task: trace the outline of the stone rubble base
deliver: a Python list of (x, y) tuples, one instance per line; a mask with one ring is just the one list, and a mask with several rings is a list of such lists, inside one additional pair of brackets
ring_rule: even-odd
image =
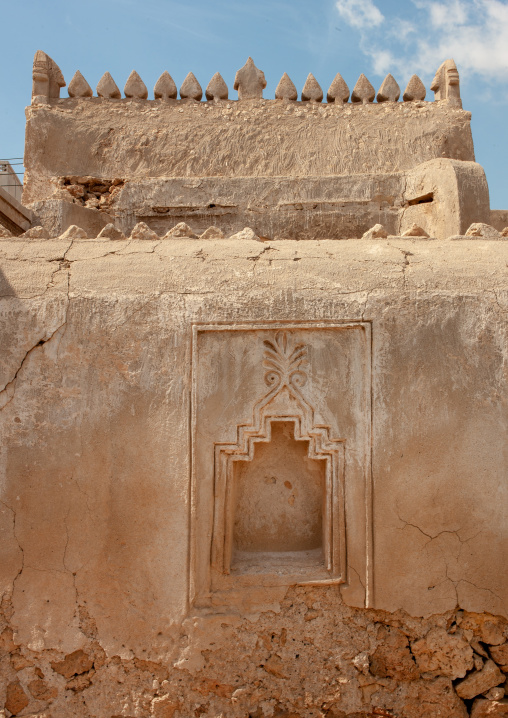
[(81, 630), (84, 636), (83, 647), (68, 654), (52, 650), (39, 651), (19, 643), (9, 623), (12, 607), (5, 597), (0, 618), (0, 703), (5, 706), (3, 716), (19, 715), (34, 718), (88, 718), (92, 716), (124, 718), (189, 718), (196, 715), (205, 718), (368, 718), (372, 716), (407, 718), (479, 718), (508, 715), (508, 700), (504, 698), (508, 664), (508, 620), (497, 616), (457, 610), (423, 619), (403, 613), (347, 608), (341, 601), (336, 587), (298, 587), (289, 589), (275, 609), (242, 618), (234, 612), (214, 614), (195, 611), (165, 639), (166, 647), (160, 657), (107, 655), (97, 638), (97, 628), (84, 603), (77, 608)]

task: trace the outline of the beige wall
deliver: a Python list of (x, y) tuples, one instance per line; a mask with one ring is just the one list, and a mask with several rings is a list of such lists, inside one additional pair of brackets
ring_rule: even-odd
[[(3, 426), (2, 499), (10, 509), (4, 514), (3, 591), (14, 587), (15, 622), (26, 641), (70, 648), (80, 641), (72, 620), (76, 587), (96, 618), (108, 650), (120, 651), (123, 645), (134, 650), (151, 642), (167, 620), (181, 620), (188, 601), (191, 337), (192, 322), (321, 321), (368, 321), (372, 323), (372, 364), (373, 606), (420, 615), (461, 607), (507, 613), (505, 573), (498, 569), (506, 560), (506, 402), (505, 243), (466, 241), (447, 244), (410, 241), (294, 243), (173, 242), (33, 241), (24, 245), (22, 262), (16, 262), (19, 246), (1, 241), (5, 279), (2, 328)], [(248, 376), (226, 373), (225, 379), (241, 389)], [(333, 383), (334, 363), (314, 381)], [(65, 262), (56, 273), (53, 258), (65, 254)], [(16, 531), (13, 535), (11, 508), (16, 514)]]
[[(0, 695), (19, 697), (19, 680), (32, 712), (45, 709), (34, 664), (51, 684), (52, 716), (187, 716), (190, 703), (207, 716), (273, 715), (274, 705), (292, 706), (293, 715), (318, 716), (323, 702), (350, 713), (385, 706), (407, 718), (419, 715), (422, 700), (428, 717), (467, 715), (450, 681), (473, 667), (472, 639), (505, 643), (503, 620), (466, 614), (462, 610), (508, 616), (507, 556), (506, 333), (508, 247), (502, 242), (401, 240), (332, 242), (33, 240), (2, 240), (1, 345), (0, 566), (5, 681), (0, 681)], [(276, 552), (233, 571), (196, 593), (197, 555), (206, 575), (212, 562), (210, 523), (225, 505), (213, 478), (213, 445), (238, 442), (240, 428), (265, 415), (296, 417), (303, 441), (318, 437), (322, 458), (338, 457), (336, 501), (339, 533), (329, 539), (343, 554), (342, 572), (328, 575), (321, 557), (288, 570), (288, 557)], [(263, 341), (273, 341), (280, 330), (306, 347), (307, 362), (299, 367), (299, 401), (285, 389), (266, 402), (275, 380), (264, 376)], [(255, 510), (274, 513), (273, 472), (265, 467)], [(283, 514), (305, 520), (297, 502)], [(207, 342), (194, 345), (199, 328), (208, 327)], [(196, 473), (196, 450), (210, 460)], [(504, 680), (491, 671), (492, 686)]]
[(445, 102), (389, 103), (362, 105), (312, 105), (308, 103), (285, 103), (274, 100), (209, 103), (167, 103), (159, 101), (103, 100), (99, 98), (57, 100), (48, 105), (27, 107), (25, 203), (48, 198), (55, 188), (50, 179), (65, 176), (90, 176), (107, 179), (135, 179), (177, 177), (197, 178), (214, 177), (319, 177), (404, 171), (428, 160), (443, 157), (460, 160), (475, 161), (470, 125), (470, 114)]

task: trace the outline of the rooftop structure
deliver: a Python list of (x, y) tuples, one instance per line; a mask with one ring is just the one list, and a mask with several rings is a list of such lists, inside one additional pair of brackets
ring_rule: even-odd
[[(274, 99), (263, 99), (264, 75), (250, 59), (234, 78), (239, 100), (229, 100), (226, 82), (216, 73), (206, 88), (206, 102), (199, 82), (190, 72), (177, 96), (176, 86), (166, 70), (155, 85), (153, 101), (148, 99), (148, 90), (137, 73), (131, 73), (124, 88), (125, 99), (108, 72), (98, 84), (96, 98), (81, 72), (77, 72), (69, 84), (69, 98), (58, 98), (64, 78), (52, 59), (45, 62), (47, 82), (41, 82), (44, 54), (37, 53), (32, 106), (28, 111), (24, 200), (48, 230), (62, 232), (73, 222), (92, 232), (111, 221), (127, 235), (140, 220), (161, 236), (181, 221), (200, 234), (213, 224), (227, 236), (250, 226), (260, 236), (272, 238), (320, 238), (341, 239), (359, 237), (376, 223), (382, 223), (390, 234), (400, 235), (415, 223), (432, 236), (443, 238), (463, 234), (473, 222), (491, 223), (487, 181), (482, 167), (475, 162), (469, 112), (462, 109), (458, 71), (450, 59), (439, 68), (431, 86), (436, 100), (425, 102), (426, 90), (420, 79), (413, 75), (399, 103), (400, 87), (390, 74), (377, 92), (362, 74), (351, 92), (339, 74), (328, 90), (326, 105), (317, 80), (309, 75), (300, 101), (288, 75), (281, 79)], [(61, 208), (64, 200), (77, 206)]]

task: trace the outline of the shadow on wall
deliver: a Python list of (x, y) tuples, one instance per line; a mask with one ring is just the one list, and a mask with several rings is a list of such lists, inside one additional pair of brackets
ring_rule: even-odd
[(15, 291), (0, 267), (0, 298), (11, 297), (17, 296)]

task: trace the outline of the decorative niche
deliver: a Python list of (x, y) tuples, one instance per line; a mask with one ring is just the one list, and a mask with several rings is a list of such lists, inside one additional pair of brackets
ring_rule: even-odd
[[(366, 519), (370, 474), (368, 443), (370, 439), (370, 325), (366, 323), (335, 325), (319, 324), (293, 325), (282, 323), (277, 325), (195, 326), (193, 340), (193, 405), (191, 601), (206, 600), (206, 596), (260, 586), (335, 583), (348, 587), (351, 575), (360, 576), (360, 594), (367, 583), (366, 570), (367, 531)], [(357, 543), (353, 548), (348, 544), (349, 523)], [(347, 480), (355, 480), (358, 484), (349, 490)], [(354, 503), (357, 516), (348, 516)]]
[(229, 532), (232, 536), (231, 559), (228, 569), (233, 572), (264, 571), (269, 564), (282, 570), (297, 566), (319, 566), (324, 563), (324, 549), (325, 541), (323, 516), (326, 512), (325, 502), (327, 473), (326, 458), (310, 458), (310, 440), (301, 437), (299, 423), (285, 417), (268, 420), (268, 436), (254, 443), (252, 459), (237, 460), (233, 462), (232, 479), (233, 498)]

